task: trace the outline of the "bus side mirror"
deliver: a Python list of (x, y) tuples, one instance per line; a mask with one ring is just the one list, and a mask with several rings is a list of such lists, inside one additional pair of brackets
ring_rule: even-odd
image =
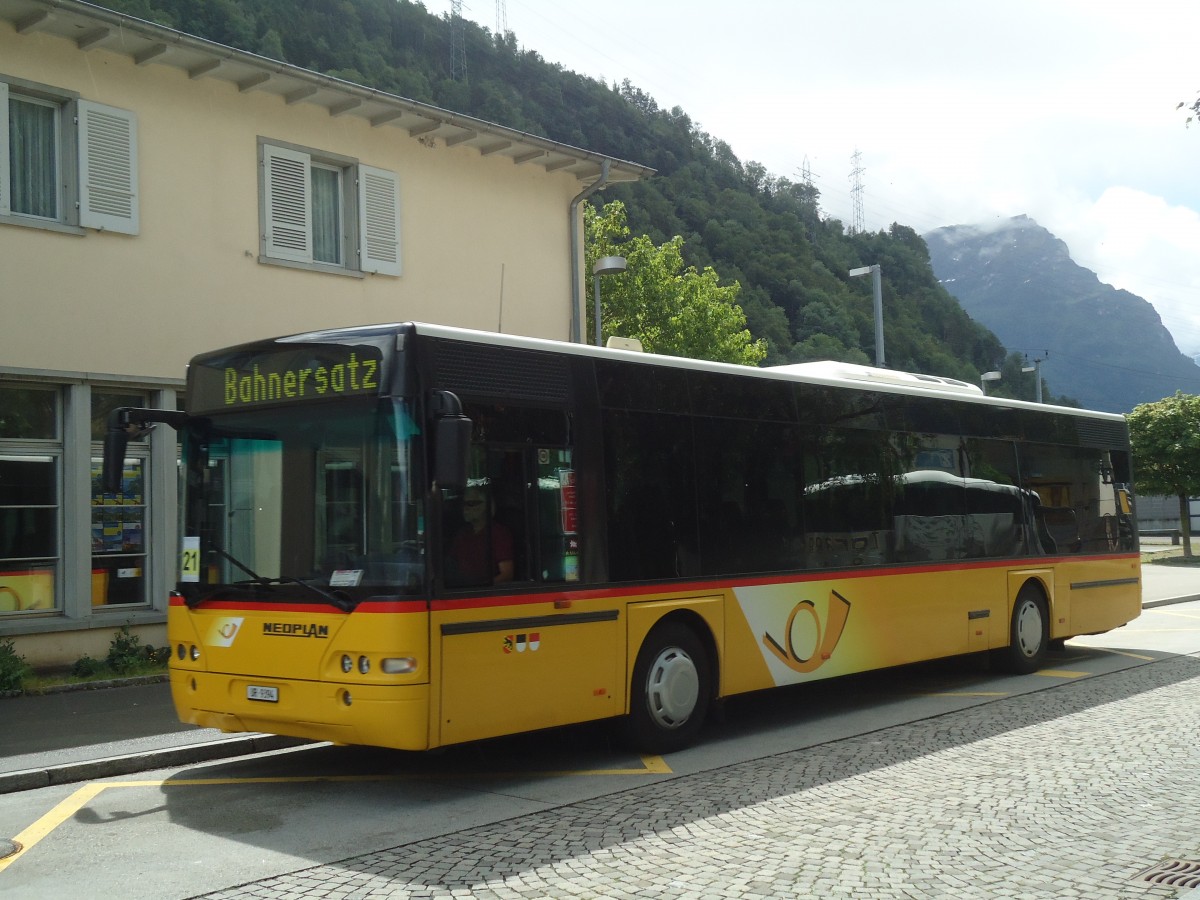
[(125, 410), (117, 409), (110, 414), (104, 440), (102, 486), (105, 493), (120, 493), (123, 474), (124, 460), (129, 437), (125, 424), (120, 422), (120, 414)]
[(466, 488), (468, 477), (469, 448), (473, 427), (470, 419), (464, 416), (452, 416), (438, 419), (436, 423), (435, 440), (436, 455), (435, 476), (439, 488), (460, 491)]
[(105, 493), (117, 493), (121, 490), (125, 455), (130, 437), (141, 438), (157, 423), (165, 423), (177, 429), (182, 427), (189, 419), (186, 413), (180, 411), (146, 408), (118, 407), (109, 414), (104, 442), (102, 481), (102, 488)]
[(470, 442), (473, 428), (472, 420), (462, 414), (461, 403), (456, 395), (447, 391), (433, 391), (430, 400), (430, 414), (434, 419), (434, 463), (432, 467), (435, 483), (440, 489), (465, 490), (468, 478)]

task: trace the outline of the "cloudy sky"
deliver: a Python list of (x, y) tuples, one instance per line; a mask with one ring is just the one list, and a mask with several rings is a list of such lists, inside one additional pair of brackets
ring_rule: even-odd
[[(1183, 352), (1200, 353), (1200, 130), (1176, 106), (1200, 94), (1200, 3), (1190, 0), (1015, 0), (986, 4), (963, 0), (725, 0), (613, 0), (592, 4), (545, 0), (463, 0), (463, 15), (495, 31), (500, 14), (521, 45), (569, 69), (610, 82), (628, 79), (667, 109), (679, 106), (706, 132), (728, 143), (742, 161), (759, 161), (772, 173), (799, 181), (807, 159), (825, 214), (850, 222), (852, 154), (861, 153), (865, 225), (872, 231), (898, 221), (923, 233), (944, 225), (987, 223), (1026, 213), (1068, 244), (1073, 258), (1105, 281), (1151, 301)], [(451, 0), (426, 0), (431, 13), (449, 13)]]

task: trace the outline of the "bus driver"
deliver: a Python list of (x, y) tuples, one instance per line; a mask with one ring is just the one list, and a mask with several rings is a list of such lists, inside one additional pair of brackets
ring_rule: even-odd
[(514, 576), (514, 546), (512, 532), (503, 525), (490, 519), (491, 505), (486, 490), (477, 486), (467, 487), (462, 503), (464, 524), (455, 534), (449, 545), (447, 556), (447, 582), (458, 586), (511, 582)]

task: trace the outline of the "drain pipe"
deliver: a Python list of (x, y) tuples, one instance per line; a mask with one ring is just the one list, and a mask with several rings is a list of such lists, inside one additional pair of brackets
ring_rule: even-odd
[(581, 203), (597, 192), (607, 188), (610, 166), (610, 159), (603, 159), (599, 178), (580, 193), (572, 200), (569, 211), (571, 275), (571, 303), (570, 342), (581, 343), (582, 277), (582, 241), (580, 235), (579, 208)]

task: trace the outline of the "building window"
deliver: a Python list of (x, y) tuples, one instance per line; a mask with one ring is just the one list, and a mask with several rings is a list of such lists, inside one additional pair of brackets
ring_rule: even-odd
[(79, 226), (128, 234), (139, 233), (136, 117), (130, 112), (83, 100), (69, 92), (0, 77), (0, 221), (37, 226)]
[(328, 153), (260, 141), (262, 261), (309, 267), (327, 271), (344, 271), (396, 275), (401, 273), (400, 257), (398, 180), (395, 174)]
[(57, 608), (56, 587), (60, 558), (60, 511), (62, 455), (58, 390), (13, 384), (0, 386), (0, 614), (49, 612)]
[(314, 261), (337, 265), (342, 265), (345, 259), (342, 250), (343, 223), (343, 170), (314, 163), (310, 169), (312, 197), (312, 213), (313, 255)]
[(61, 144), (58, 109), (53, 105), (41, 100), (9, 96), (9, 133), (11, 188), (10, 212), (50, 219), (58, 219), (62, 203), (58, 192), (59, 150)]
[(130, 441), (124, 461), (122, 483), (117, 493), (105, 493), (102, 483), (103, 454), (102, 450), (108, 415), (113, 409), (124, 406), (145, 407), (147, 398), (144, 394), (128, 393), (93, 387), (91, 394), (91, 411), (93, 450), (91, 465), (91, 530), (92, 542), (91, 595), (93, 607), (147, 602), (146, 585), (147, 559), (145, 537), (147, 532), (149, 448), (146, 438)]

